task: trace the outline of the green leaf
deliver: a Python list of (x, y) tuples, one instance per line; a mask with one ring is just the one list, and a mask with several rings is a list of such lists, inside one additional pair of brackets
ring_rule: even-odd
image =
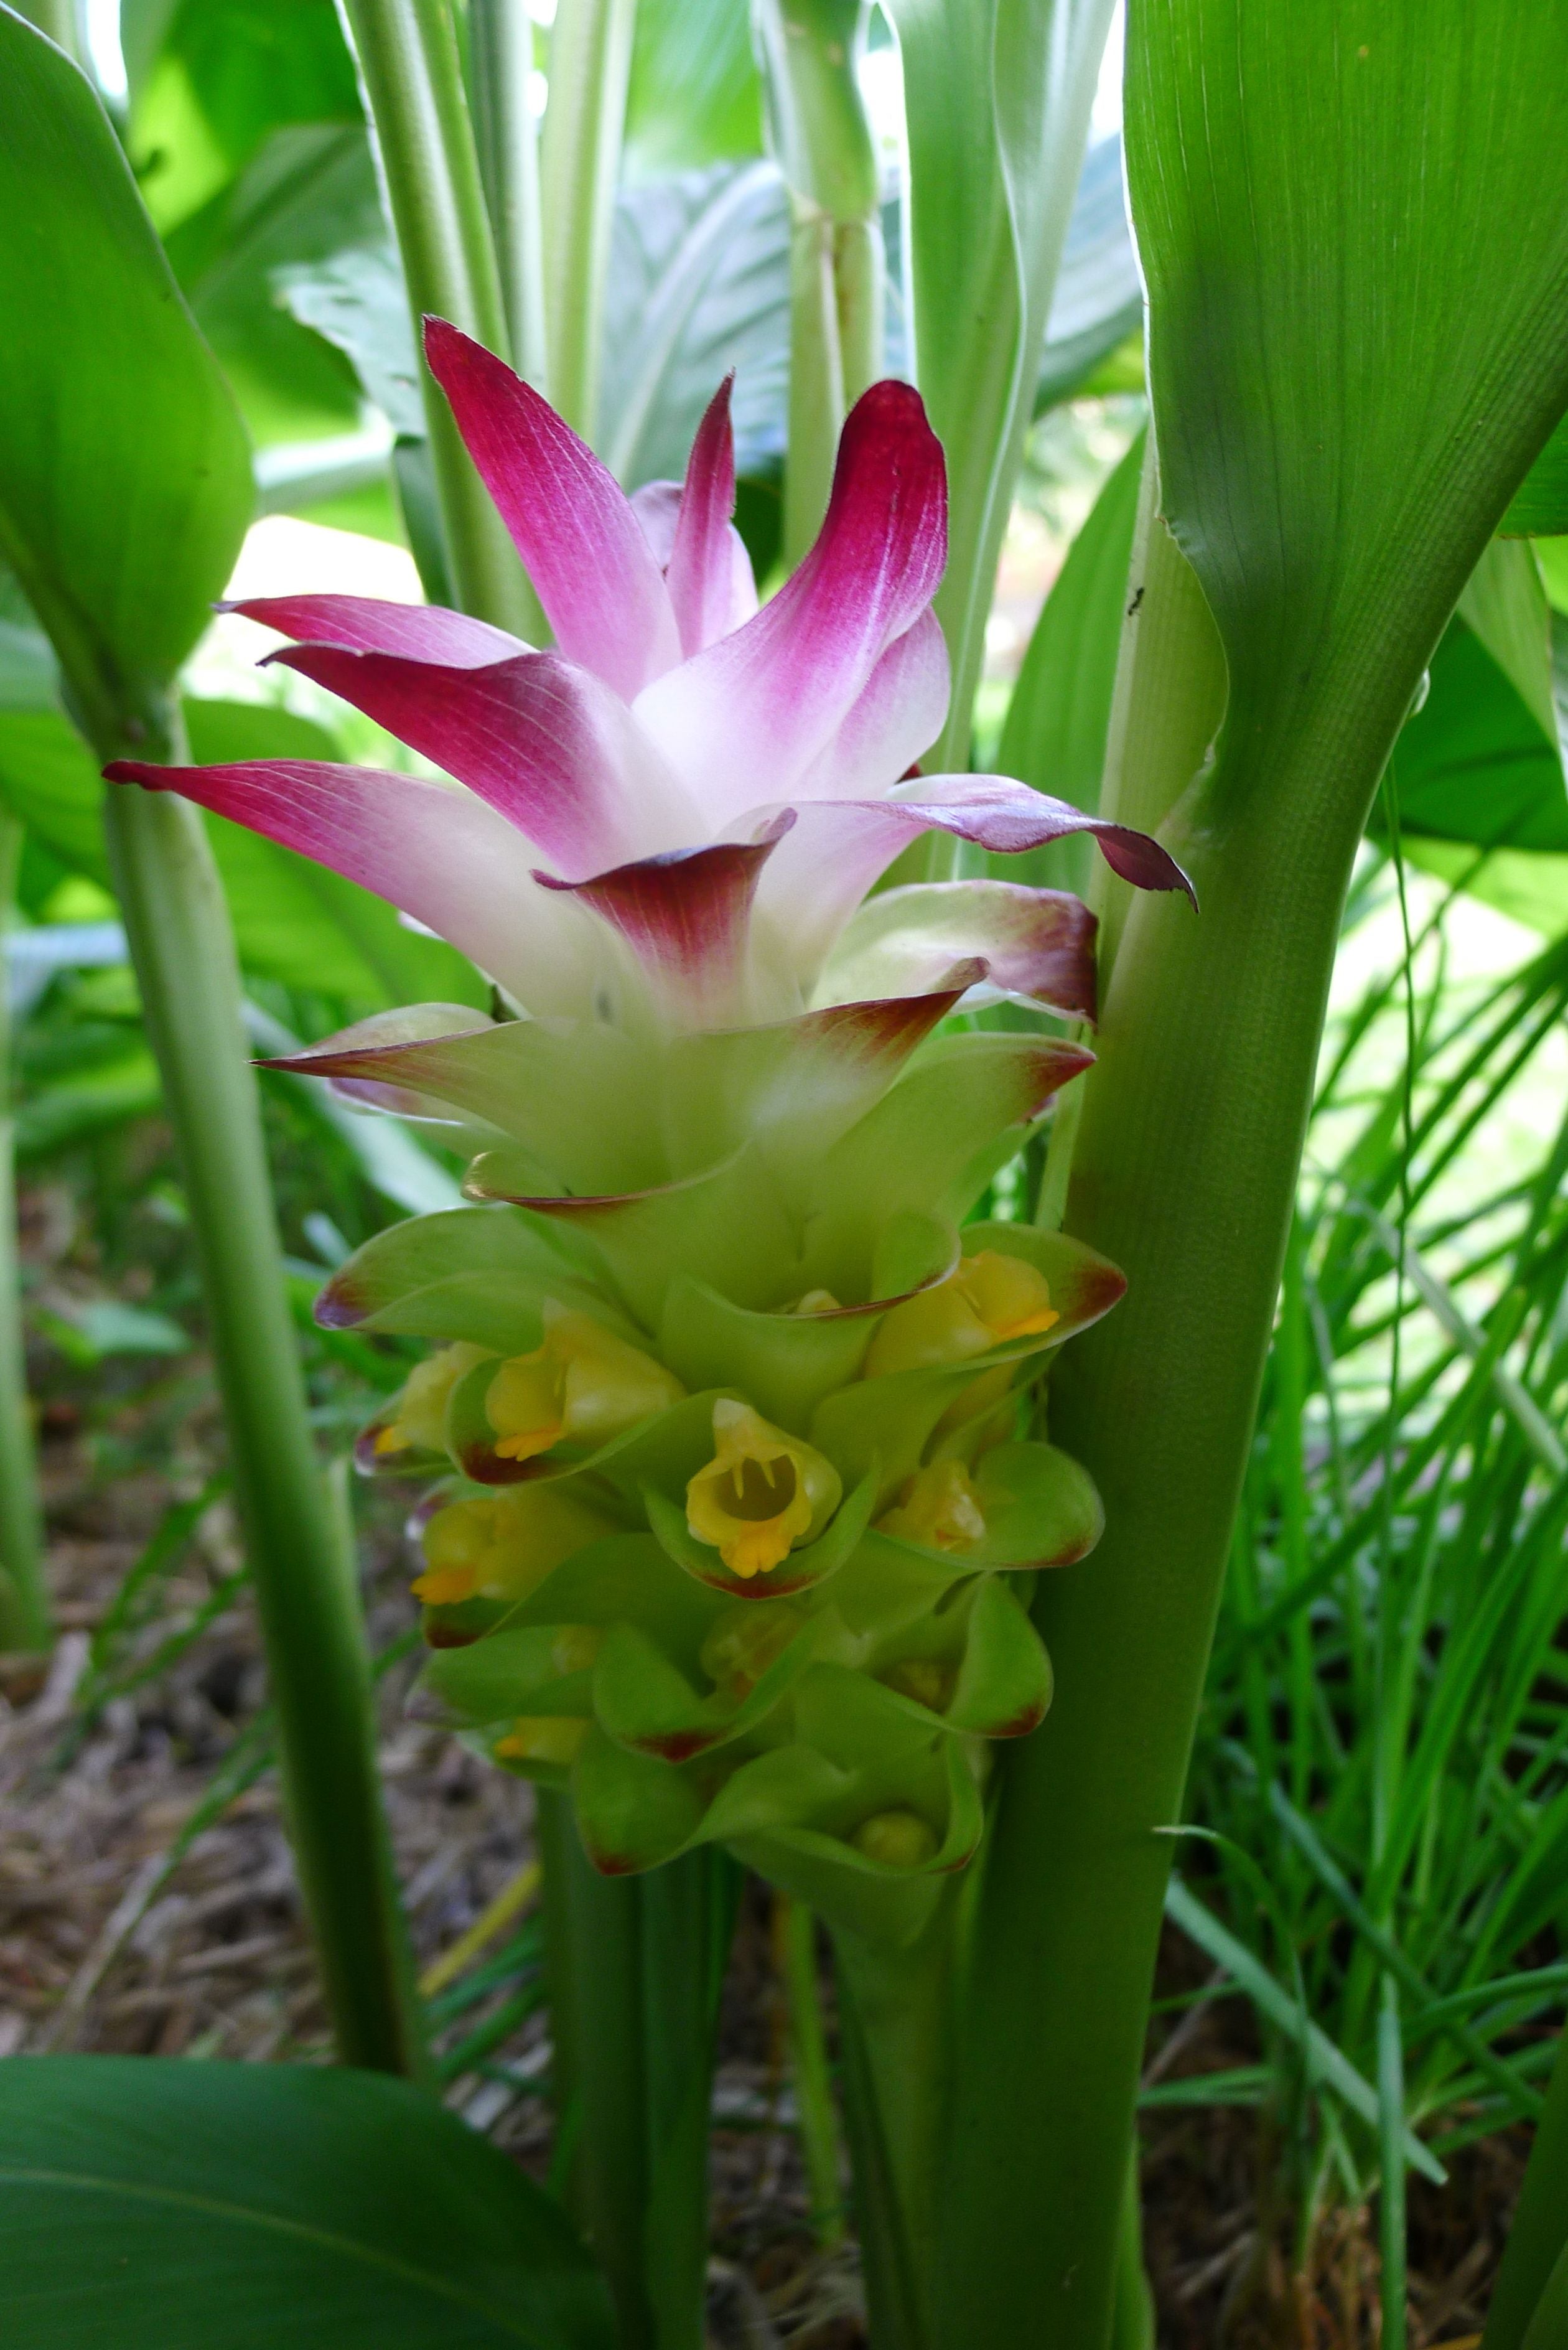
[[(1014, 687), (996, 759), (1001, 771), (1090, 812), (1098, 808), (1137, 504), (1144, 438), (1141, 432), (1106, 483), (1046, 598)], [(995, 878), (1082, 891), (1093, 868), (1094, 849), (1087, 837), (1077, 837), (1014, 858), (989, 857), (987, 862)]]
[[(119, 26), (131, 92), (131, 140), (139, 152), (149, 151), (169, 132), (173, 88), (228, 167), (244, 168), (267, 134), (284, 122), (358, 122), (360, 99), (352, 62), (331, 0), (123, 0)], [(179, 157), (152, 154), (153, 195), (158, 195), (158, 176), (179, 170)]]
[(557, 2210), (513, 2163), (419, 2091), (385, 2076), (343, 2070), (99, 2056), (22, 2057), (0, 2066), (0, 2245), (7, 2280), (7, 2341), (16, 2350), (273, 2350), (283, 2341), (307, 2350), (608, 2350), (614, 2337), (605, 2288)]
[(1532, 546), (1494, 538), (1485, 550), (1458, 602), (1458, 615), (1472, 629), (1536, 720), (1547, 741), (1556, 745), (1557, 720), (1553, 699), (1551, 616), (1542, 578)]
[[(1430, 665), (1427, 701), (1404, 726), (1392, 760), (1401, 832), (1517, 850), (1568, 853), (1568, 803), (1559, 750), (1496, 661), (1464, 619), (1455, 618)], [(1374, 809), (1371, 829), (1381, 834), (1386, 825), (1381, 798)]]
[[(325, 868), (223, 818), (204, 818), (222, 877), (244, 968), (296, 987), (379, 1008), (421, 999), (484, 1005), (486, 984), (454, 948), (408, 930), (389, 905)], [(17, 816), (71, 868), (107, 884), (109, 875), (102, 827), (102, 786), (94, 761), (76, 733), (57, 712), (0, 711), (0, 793)], [(194, 757), (202, 763), (263, 757), (335, 758), (340, 748), (324, 728), (273, 705), (190, 701), (183, 706)]]
[(274, 130), (239, 177), (171, 232), (166, 243), (170, 259), (199, 323), (240, 393), (257, 439), (271, 442), (330, 430), (346, 432), (358, 421), (358, 391), (351, 367), (311, 328), (313, 320), (277, 299), (294, 271), (328, 265), (344, 249), (382, 244), (386, 234), (368, 140), (358, 126), (322, 123)]
[(0, 377), (0, 546), (51, 638), (89, 723), (107, 712), (151, 711), (202, 629), (229, 577), (254, 500), (248, 452), (234, 401), (178, 293), (115, 136), (92, 90), (74, 65), (9, 11), (0, 16), (0, 296), (8, 328), (7, 363)]
[(938, 764), (967, 765), (970, 715), (993, 589), (996, 561), (1035, 395), (1037, 366), (1086, 143), (1090, 107), (1111, 10), (1107, 0), (889, 0), (903, 62), (909, 154), (909, 246), (916, 376), (949, 460), (950, 559), (937, 607), (954, 660), (954, 699)]
[(422, 442), (425, 420), (406, 290), (396, 252), (385, 236), (315, 261), (290, 263), (275, 270), (276, 295), (296, 319), (333, 344), (349, 359), (367, 397), (373, 400), (399, 435)]
[(1085, 157), (1050, 312), (1040, 377), (1035, 390), (1035, 413), (1071, 396), (1114, 349), (1142, 328), (1142, 290), (1125, 212), (1121, 139), (1118, 132), (1094, 143)]
[(1557, 425), (1546, 445), (1513, 496), (1498, 527), (1503, 536), (1552, 536), (1568, 533), (1568, 419), (1566, 415)]
[(743, 473), (766, 473), (782, 461), (789, 339), (789, 222), (784, 190), (774, 165), (759, 162), (692, 172), (627, 189), (617, 203), (606, 297), (607, 328), (597, 446), (627, 488), (655, 478), (681, 478), (698, 421), (725, 372), (737, 370), (732, 409), (738, 469)]
[(723, 161), (757, 157), (762, 151), (762, 91), (753, 53), (747, 0), (639, 0), (627, 106), (625, 161), (630, 176), (640, 179)]

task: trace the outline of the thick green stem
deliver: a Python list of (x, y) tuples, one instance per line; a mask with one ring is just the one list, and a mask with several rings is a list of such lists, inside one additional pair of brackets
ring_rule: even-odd
[[(1270, 1326), (1341, 906), (1355, 838), (1347, 827), (1305, 826), (1259, 795), (1224, 842), (1172, 826), (1165, 838), (1195, 873), (1204, 915), (1170, 902), (1136, 907), (1125, 929), (1099, 1035), (1100, 1062), (1085, 1097), (1067, 1225), (1128, 1271), (1128, 1300), (1078, 1347), (1053, 1387), (1052, 1435), (1095, 1474), (1106, 1503), (1107, 1533), (1091, 1565), (1043, 1579), (1038, 1614), (1056, 1669), (1057, 1697), (1044, 1727), (1012, 1762), (1001, 1801), (966, 2010), (970, 2060), (950, 2180), (956, 2223), (945, 2298), (952, 2345), (1014, 2340), (1010, 2314), (1027, 2302), (1055, 2350), (1100, 2350), (1110, 2305), (1117, 2211), (1170, 1844), (1154, 1831), (1177, 1818), (1218, 1593)], [(976, 2308), (996, 2314), (989, 2331), (975, 2330)]]
[(930, 1925), (911, 1949), (888, 1951), (846, 1931), (836, 1935), (847, 2124), (854, 2163), (856, 2222), (862, 2251), (872, 2335), (878, 2350), (928, 2350), (935, 2341), (939, 2210), (950, 2105), (957, 1892), (950, 1886)]
[(545, 263), (545, 319), (551, 400), (566, 421), (591, 442), (597, 435), (604, 301), (631, 58), (636, 0), (559, 0), (551, 42), (548, 98), (542, 138), (541, 169)]
[(709, 2106), (720, 1987), (734, 1916), (734, 1866), (712, 1851), (698, 1851), (644, 1878), (604, 1878), (588, 1863), (565, 1807), (551, 1797), (545, 1837), (547, 1933), (554, 2012), (569, 2040), (570, 2095), (581, 2116), (568, 2180), (573, 2209), (608, 2279), (616, 2306), (621, 2350), (701, 2350), (707, 2248)]
[[(508, 351), (506, 322), (449, 0), (342, 0), (354, 43), (389, 209), (397, 236), (416, 333), (423, 314), (440, 315), (504, 357)], [(462, 608), (524, 635), (537, 629), (537, 613), (515, 550), (457, 433), (446, 400), (421, 362), (425, 413), (450, 576)]]
[[(333, 1519), (311, 1438), (268, 1185), (256, 1088), (240, 1022), (238, 978), (226, 909), (198, 811), (175, 796), (113, 787), (104, 807), (109, 854), (179, 1151), (227, 1429), (234, 1490), (261, 1618), (292, 1839), (339, 2055), (348, 2064), (418, 2075), (425, 2061), (377, 1781), (369, 1682), (350, 1552)], [(104, 757), (130, 752), (178, 762), (185, 753), (173, 721), (161, 740), (99, 739)]]
[(792, 213), (790, 395), (784, 542), (785, 565), (794, 566), (807, 550), (826, 511), (840, 426), (848, 409), (881, 371), (885, 288), (877, 158), (857, 78), (869, 15), (864, 0), (764, 0), (754, 18), (764, 71), (771, 142), (790, 191)]
[(537, 125), (529, 97), (534, 57), (534, 26), (524, 0), (470, 0), (469, 32), (478, 158), (488, 207), (514, 366), (528, 381), (543, 390), (547, 383)]
[(23, 827), (0, 807), (0, 1649), (47, 1649), (51, 1638), (51, 1616), (44, 1563), (44, 1534), (27, 1397), (16, 1242), (8, 992), (4, 935), (12, 913)]

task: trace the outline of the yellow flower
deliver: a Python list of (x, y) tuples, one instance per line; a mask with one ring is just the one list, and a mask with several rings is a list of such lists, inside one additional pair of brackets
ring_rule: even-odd
[(536, 1351), (504, 1361), (486, 1392), (485, 1411), (497, 1438), (494, 1450), (501, 1458), (527, 1461), (566, 1439), (590, 1446), (603, 1443), (682, 1399), (686, 1390), (673, 1374), (649, 1355), (622, 1341), (587, 1315), (546, 1305), (544, 1344)]
[(497, 1741), (493, 1751), (498, 1758), (568, 1765), (574, 1762), (590, 1726), (587, 1719), (566, 1716), (518, 1717), (509, 1732)]
[(445, 1446), (445, 1416), (448, 1400), (456, 1381), (476, 1364), (490, 1357), (493, 1351), (464, 1341), (443, 1348), (413, 1367), (389, 1419), (375, 1437), (373, 1451), (379, 1457), (410, 1449), (424, 1451), (441, 1451)]
[(985, 1537), (986, 1525), (978, 1497), (965, 1466), (952, 1459), (927, 1465), (905, 1482), (895, 1506), (878, 1520), (875, 1530), (942, 1551), (961, 1553), (971, 1549)]
[(964, 1259), (950, 1278), (894, 1307), (882, 1321), (867, 1354), (863, 1375), (872, 1378), (907, 1369), (948, 1367), (1012, 1341), (1048, 1331), (1058, 1320), (1044, 1277), (1022, 1258), (989, 1250)]
[(718, 1548), (725, 1567), (746, 1580), (777, 1567), (792, 1548), (819, 1534), (837, 1506), (843, 1490), (837, 1473), (821, 1453), (763, 1419), (750, 1406), (722, 1399), (713, 1406), (715, 1458), (691, 1480), (687, 1488), (688, 1526), (697, 1540)]
[(427, 1568), (412, 1585), (413, 1594), (428, 1606), (453, 1605), (477, 1596), (517, 1600), (526, 1598), (560, 1563), (587, 1544), (617, 1529), (613, 1521), (555, 1484), (542, 1482), (455, 1502), (436, 1512), (423, 1527), (421, 1539)]

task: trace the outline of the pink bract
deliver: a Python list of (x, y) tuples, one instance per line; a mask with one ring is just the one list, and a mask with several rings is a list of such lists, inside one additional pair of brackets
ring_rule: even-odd
[[(812, 552), (763, 608), (733, 524), (734, 466), (727, 381), (702, 418), (684, 484), (649, 484), (631, 497), (537, 392), (448, 323), (428, 320), (427, 359), (533, 580), (556, 642), (544, 652), (460, 613), (308, 594), (234, 607), (297, 641), (273, 657), (325, 684), (467, 787), (309, 761), (174, 769), (119, 761), (109, 778), (173, 790), (346, 874), (451, 940), (530, 1013), (572, 1015), (638, 995), (677, 1025), (716, 1026), (788, 1018), (832, 992), (823, 968), (867, 890), (909, 840), (935, 827), (991, 850), (1024, 850), (1075, 831), (1095, 834), (1113, 868), (1142, 889), (1184, 889), (1186, 878), (1158, 843), (1000, 776), (910, 774), (942, 728), (950, 690), (945, 646), (930, 606), (946, 562), (946, 467), (917, 391), (892, 380), (871, 387), (845, 423), (827, 513)], [(1091, 926), (1045, 915), (1051, 951), (1020, 948), (1022, 913), (971, 888), (941, 904), (932, 954), (899, 951), (916, 990), (966, 958), (996, 959), (995, 981), (1080, 1012), (1092, 1003)]]

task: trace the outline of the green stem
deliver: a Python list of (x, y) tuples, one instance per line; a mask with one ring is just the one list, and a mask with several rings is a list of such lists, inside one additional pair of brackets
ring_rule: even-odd
[(44, 1533), (27, 1396), (16, 1239), (8, 993), (4, 933), (11, 916), (22, 842), (21, 824), (0, 807), (0, 1649), (47, 1649), (52, 1638), (51, 1612), (44, 1561)]
[[(198, 811), (174, 795), (113, 787), (104, 804), (109, 853), (182, 1165), (228, 1433), (234, 1483), (261, 1617), (292, 1839), (339, 2055), (348, 2064), (420, 2075), (425, 2062), (377, 1782), (369, 1681), (350, 1551), (333, 1520), (311, 1437), (268, 1184), (256, 1088), (241, 1025), (239, 983), (226, 909)], [(95, 742), (104, 758), (130, 753), (177, 763), (187, 754), (172, 714), (160, 734), (146, 726)]]
[[(1111, 0), (1038, 0), (1031, 8), (945, 10), (926, 0), (889, 0), (903, 57), (910, 168), (909, 234), (917, 377), (948, 458), (950, 561), (935, 602), (952, 659), (952, 691), (947, 725), (929, 764), (934, 769), (962, 771), (970, 765), (971, 721), (1002, 543), (1033, 408), (1037, 359), (1086, 141), (1092, 100), (1111, 14)], [(934, 879), (954, 871), (953, 845), (938, 836), (927, 859)]]
[(919, 1941), (908, 1950), (888, 1950), (845, 1931), (836, 1935), (846, 2115), (854, 2168), (856, 2222), (862, 2251), (872, 2336), (879, 2350), (929, 2350), (937, 2338), (934, 2321), (941, 2166), (949, 2123), (957, 1897), (951, 1887)]
[(514, 365), (524, 379), (541, 390), (547, 384), (537, 125), (528, 94), (534, 62), (534, 26), (524, 0), (470, 0), (469, 33), (478, 159), (487, 203)]
[[(719, 1992), (733, 1921), (736, 1871), (722, 1855), (700, 1850), (643, 1878), (606, 1878), (588, 1863), (564, 1804), (552, 1796), (541, 1849), (545, 1856), (546, 1931), (556, 2029), (568, 2033), (571, 2098), (578, 2104), (580, 2125), (570, 2168), (569, 2195), (576, 2218), (607, 2274), (615, 2303), (621, 2350), (701, 2350), (707, 2251), (709, 2111)], [(570, 1984), (563, 2005), (556, 2002), (561, 1985)]]
[(1156, 2310), (1143, 2256), (1139, 2150), (1136, 2131), (1129, 2150), (1118, 2239), (1110, 2350), (1156, 2350)]
[(545, 261), (545, 328), (549, 367), (549, 396), (559, 412), (590, 442), (597, 435), (604, 302), (631, 57), (636, 0), (559, 0), (551, 41), (548, 98), (540, 151)]
[(811, 544), (826, 506), (840, 427), (848, 409), (881, 371), (885, 288), (877, 158), (857, 78), (870, 15), (864, 0), (764, 0), (753, 16), (764, 74), (771, 142), (789, 188), (792, 210), (790, 386), (784, 544), (785, 566), (797, 564)]
[[(1036, 1609), (1056, 1668), (1057, 1698), (1044, 1725), (1007, 1763), (974, 1936), (942, 2262), (943, 2343), (1000, 2345), (1033, 2324), (1056, 2350), (1100, 2350), (1113, 2306), (1116, 2229), (1169, 1846), (1154, 1830), (1175, 1821), (1277, 1288), (1329, 974), (1361, 812), (1315, 800), (1310, 778), (1290, 775), (1290, 745), (1248, 743), (1272, 789), (1230, 795), (1226, 825), (1213, 821), (1214, 786), (1200, 763), (1214, 728), (1222, 669), (1202, 594), (1155, 515), (1149, 484), (1109, 744), (1106, 808), (1123, 821), (1154, 826), (1194, 876), (1203, 910), (1105, 892), (1111, 969), (1075, 1155), (1066, 1227), (1112, 1255), (1130, 1277), (1127, 1300), (1064, 1360), (1053, 1383), (1052, 1435), (1093, 1472), (1106, 1502), (1107, 1534), (1089, 1567), (1043, 1579)], [(1374, 743), (1398, 723), (1393, 704), (1366, 715)]]
[(819, 2242), (830, 2247), (843, 2241), (845, 2226), (838, 2132), (818, 1984), (815, 1918), (806, 1904), (780, 1892), (774, 1896), (774, 1948), (786, 2001), (790, 2056), (800, 2137), (811, 2197), (811, 2222)]
[[(452, 16), (446, 0), (344, 0), (391, 220), (396, 232), (416, 334), (423, 314), (440, 315), (504, 357), (508, 351), (506, 323)], [(421, 389), (450, 575), (462, 608), (524, 636), (537, 629), (537, 614), (516, 552), (456, 432), (447, 403), (421, 362)]]

